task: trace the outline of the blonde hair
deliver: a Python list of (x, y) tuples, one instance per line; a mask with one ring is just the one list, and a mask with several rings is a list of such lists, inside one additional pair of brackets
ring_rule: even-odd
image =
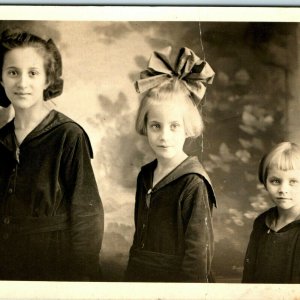
[[(142, 135), (147, 135), (147, 118), (149, 110), (152, 105), (157, 105), (168, 101), (172, 101), (176, 105), (181, 105), (183, 110), (183, 119), (185, 128), (186, 136), (189, 137), (196, 137), (201, 135), (203, 131), (204, 127), (203, 121), (199, 111), (197, 107), (194, 103), (192, 97), (182, 81), (172, 76), (169, 80), (167, 80), (158, 86), (149, 90), (142, 100), (139, 107), (136, 118), (135, 128), (138, 133)], [(184, 96), (179, 98), (179, 95)]]
[(300, 148), (297, 144), (290, 142), (283, 142), (274, 146), (262, 159), (259, 166), (259, 170), (258, 174), (260, 182), (266, 186), (266, 182), (268, 174), (268, 170), (273, 167), (273, 168), (277, 168), (284, 171), (291, 170), (300, 169)]

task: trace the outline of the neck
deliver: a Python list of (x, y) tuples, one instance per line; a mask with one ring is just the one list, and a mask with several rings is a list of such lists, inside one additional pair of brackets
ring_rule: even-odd
[(290, 209), (285, 210), (278, 207), (277, 206), (278, 214), (278, 220), (281, 220), (283, 222), (291, 222), (299, 218), (300, 216), (300, 207), (294, 207)]
[(171, 169), (175, 167), (185, 160), (188, 157), (186, 153), (182, 152), (175, 157), (171, 159), (157, 158), (158, 163), (157, 165), (157, 169), (160, 170), (166, 170)]
[(49, 112), (49, 110), (43, 103), (42, 105), (29, 108), (25, 109), (21, 109), (15, 108), (15, 119), (14, 121), (15, 129), (20, 130), (24, 129), (29, 128), (38, 124), (46, 117)]

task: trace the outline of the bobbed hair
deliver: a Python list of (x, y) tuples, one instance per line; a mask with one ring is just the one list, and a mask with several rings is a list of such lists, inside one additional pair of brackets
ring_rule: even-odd
[[(8, 29), (3, 31), (0, 37), (0, 79), (2, 82), (2, 70), (5, 57), (6, 53), (16, 48), (20, 48), (31, 47), (37, 50), (39, 54), (41, 54), (44, 59), (45, 70), (48, 86), (44, 91), (43, 95), (43, 99), (46, 101), (53, 98), (58, 96), (62, 93), (63, 89), (63, 79), (61, 79), (62, 73), (62, 64), (61, 55), (58, 49), (54, 43), (51, 39), (47, 41), (41, 38), (26, 31), (23, 31), (19, 29)], [(2, 85), (0, 87), (0, 106), (4, 107), (8, 107), (11, 103), (7, 97), (4, 89)]]
[(259, 180), (266, 188), (266, 184), (268, 173), (269, 168), (276, 168), (284, 171), (291, 170), (300, 169), (300, 146), (295, 143), (289, 142), (283, 142), (274, 146), (267, 154), (263, 156), (262, 160), (260, 161), (258, 174)]
[(136, 118), (135, 128), (138, 133), (142, 135), (147, 135), (147, 120), (149, 111), (153, 105), (158, 105), (162, 103), (170, 102), (181, 107), (183, 112), (183, 118), (186, 135), (186, 137), (191, 137), (195, 138), (201, 135), (203, 131), (204, 127), (203, 121), (201, 116), (197, 107), (194, 103), (193, 99), (190, 93), (183, 82), (176, 77), (170, 77), (158, 86), (150, 89), (142, 99), (140, 103)]

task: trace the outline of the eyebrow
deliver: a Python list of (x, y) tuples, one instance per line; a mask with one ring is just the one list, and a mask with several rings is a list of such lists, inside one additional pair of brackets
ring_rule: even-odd
[[(150, 122), (163, 123), (154, 119), (149, 119), (148, 121)], [(170, 121), (169, 124), (174, 123), (180, 123), (180, 120), (172, 120), (174, 121)]]
[[(12, 65), (10, 66), (8, 66), (4, 69), (10, 69), (12, 68), (17, 69), (21, 69), (19, 67)], [(27, 69), (40, 69), (40, 67), (30, 67)]]

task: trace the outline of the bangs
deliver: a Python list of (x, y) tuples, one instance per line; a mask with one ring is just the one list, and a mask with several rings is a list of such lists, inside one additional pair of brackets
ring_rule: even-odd
[(300, 169), (300, 154), (297, 152), (291, 150), (293, 149), (290, 149), (283, 152), (277, 154), (273, 156), (270, 162), (269, 166), (283, 171)]

